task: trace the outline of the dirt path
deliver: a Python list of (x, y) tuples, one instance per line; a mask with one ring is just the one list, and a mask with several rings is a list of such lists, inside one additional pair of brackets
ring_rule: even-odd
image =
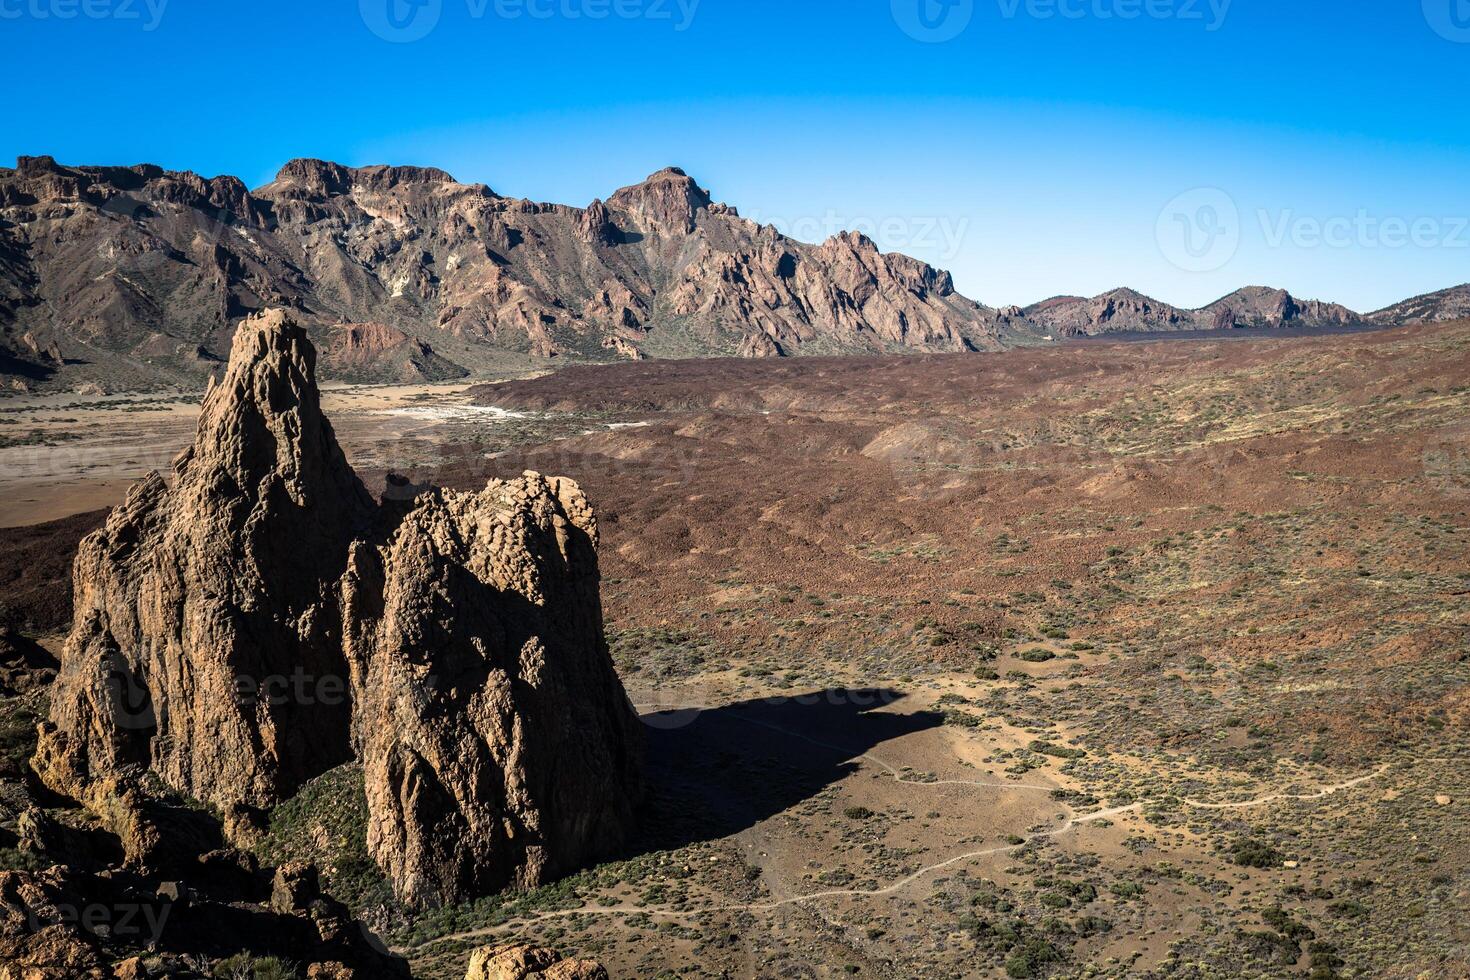
[[(892, 895), (935, 873), (972, 860), (1019, 851), (1028, 845), (1024, 842), (970, 851), (921, 868), (877, 889), (835, 889), (753, 903), (728, 904), (694, 911), (682, 911), (623, 905), (548, 911), (515, 923), (514, 939), (539, 922), (580, 916), (624, 916), (641, 915), (673, 920), (687, 920), (713, 913), (762, 913), (802, 904), (837, 898), (879, 898)], [(1384, 775), (1391, 768), (1386, 763), (1375, 771), (1304, 794), (1277, 792), (1244, 801), (1213, 803), (1184, 798), (1182, 802), (1191, 808), (1219, 810), (1252, 808), (1285, 801), (1315, 801), (1352, 789)], [(898, 782), (920, 787), (958, 785), (1025, 791), (1050, 791), (1056, 787), (966, 780), (923, 781), (904, 778), (900, 770), (872, 754), (854, 755), (882, 768)], [(1058, 828), (1030, 835), (1032, 840), (1065, 836), (1080, 826), (1143, 810), (1144, 802), (1139, 802), (1068, 817)], [(489, 927), (440, 937), (413, 948), (394, 950), (401, 954), (419, 952), (444, 943), (498, 936), (506, 927)], [(845, 747), (736, 715), (738, 719), (824, 748), (846, 751)]]

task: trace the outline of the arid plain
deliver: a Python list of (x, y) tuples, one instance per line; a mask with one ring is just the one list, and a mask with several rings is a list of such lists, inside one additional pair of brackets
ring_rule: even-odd
[[(639, 839), (623, 858), (542, 890), (414, 915), (396, 906), (364, 852), (355, 767), (333, 771), (275, 813), (262, 858), (315, 860), (327, 886), (427, 977), (461, 977), (473, 946), (521, 938), (601, 960), (615, 977), (1048, 977), (1459, 977), (1470, 974), (1470, 856), (1465, 817), (1470, 784), (1470, 323), (1337, 336), (1093, 343), (984, 355), (644, 363), (574, 369), (500, 384), (333, 389), (325, 400), (353, 464), (377, 487), (387, 472), (465, 489), (530, 468), (579, 480), (599, 513), (605, 615), (619, 673), (648, 725), (653, 786)], [(188, 444), (197, 394), (112, 400), (0, 399), (0, 533), (8, 617), (46, 647), (68, 626), (69, 553), (129, 484)], [(28, 725), (45, 711), (43, 686), (2, 700), (7, 771), (29, 754)]]

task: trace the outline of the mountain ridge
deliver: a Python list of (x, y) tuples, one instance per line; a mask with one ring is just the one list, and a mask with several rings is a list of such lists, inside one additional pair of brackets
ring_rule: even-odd
[(1333, 303), (1297, 300), (1285, 290), (1249, 286), (1198, 310), (1182, 310), (1126, 286), (1095, 297), (1058, 296), (1027, 307), (991, 307), (959, 294), (950, 273), (900, 253), (883, 253), (868, 236), (848, 230), (810, 244), (743, 217), (676, 166), (579, 207), (503, 196), (484, 183), (463, 183), (437, 167), (375, 165), (356, 168), (307, 157), (287, 161), (272, 180), (252, 190), (234, 176), (207, 177), (152, 165), (68, 167), (49, 157), (22, 157), (0, 178), (0, 384), (12, 389), (91, 382), (110, 388), (201, 382), (218, 368), (240, 321), (269, 307), (289, 308), (321, 346), (326, 377), (358, 381), (440, 380), (567, 359), (591, 361), (656, 357), (994, 351), (1015, 346), (1115, 333), (1196, 331), (1248, 327), (1384, 325)]

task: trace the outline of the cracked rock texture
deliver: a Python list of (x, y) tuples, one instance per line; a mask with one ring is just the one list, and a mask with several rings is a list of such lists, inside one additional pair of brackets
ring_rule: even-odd
[(480, 494), (434, 490), (421, 496), (386, 547), (357, 546), (344, 582), (344, 622), (353, 669), (357, 735), (370, 803), (369, 848), (407, 902), (436, 905), (511, 886), (536, 887), (619, 845), (631, 829), (640, 786), (639, 722), (614, 671), (603, 635), (596, 550), (597, 528), (591, 509), (576, 483), (529, 474), (510, 482), (494, 481)]
[(641, 729), (612, 666), (602, 630), (595, 517), (575, 483), (531, 474), (472, 494), (433, 490), (378, 506), (351, 469), (319, 407), (313, 346), (290, 315), (273, 311), (247, 321), (236, 336), (228, 369), (206, 398), (195, 444), (176, 460), (172, 482), (155, 473), (133, 488), (103, 529), (83, 540), (74, 569), (76, 615), (32, 766), (44, 783), (96, 811), (127, 842), (130, 862), (150, 866), (166, 844), (152, 823), (123, 818), (144, 808), (113, 806), (139, 773), (150, 769), (175, 791), (215, 806), (236, 838), (307, 781), (356, 757), (365, 765), (371, 851), (405, 901), (422, 904), (459, 901), (505, 887), (539, 885), (617, 847), (629, 833), (641, 791)]
[(74, 620), (53, 697), (51, 738), (65, 744), (41, 755), (69, 759), (70, 778), (56, 765), (41, 773), (56, 790), (67, 793), (75, 777), (93, 778), (131, 766), (153, 769), (174, 789), (221, 808), (269, 808), (321, 771), (351, 759), (348, 701), (273, 696), (271, 692), (293, 690), (293, 678), (346, 681), (335, 592), (352, 540), (374, 520), (374, 502), (348, 464), (320, 407), (314, 375), (315, 353), (302, 330), (277, 311), (244, 323), (235, 339), (229, 369), (206, 397), (194, 444), (175, 461), (172, 485), (155, 473), (133, 487), (102, 529), (83, 540), (74, 568)]

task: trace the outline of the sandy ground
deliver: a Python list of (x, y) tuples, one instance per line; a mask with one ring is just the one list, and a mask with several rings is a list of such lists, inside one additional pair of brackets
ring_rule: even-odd
[[(192, 441), (199, 410), (198, 395), (98, 396), (59, 395), (11, 397), (0, 402), (0, 439), (41, 434), (42, 445), (0, 445), (0, 527), (25, 526), (116, 505), (133, 483), (154, 469), (168, 476), (172, 459)], [(502, 410), (474, 405), (466, 395), (468, 384), (381, 386), (326, 386), (322, 404), (355, 467), (368, 471), (411, 467), (434, 456), (434, 449), (463, 426), (489, 427), (514, 416)]]

